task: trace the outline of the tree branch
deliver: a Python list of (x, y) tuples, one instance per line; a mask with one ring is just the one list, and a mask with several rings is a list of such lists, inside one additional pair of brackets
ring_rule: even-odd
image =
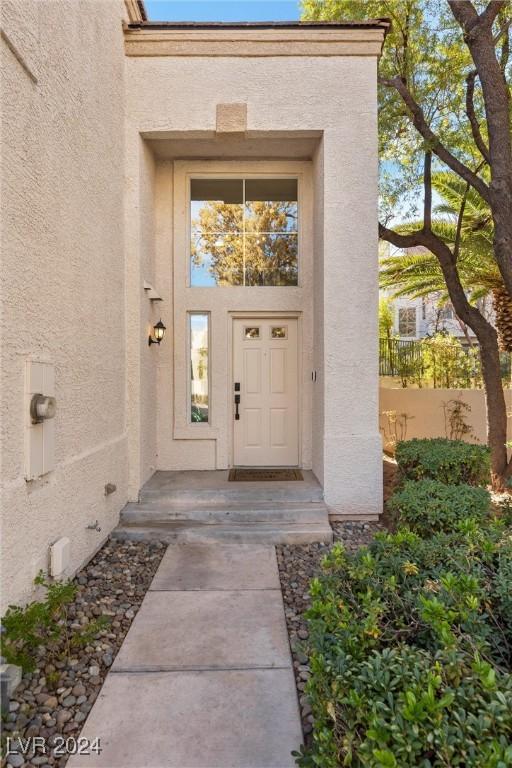
[(395, 77), (391, 79), (379, 79), (380, 83), (386, 86), (395, 88), (398, 92), (411, 114), (412, 120), (415, 127), (429, 145), (429, 149), (437, 155), (439, 159), (473, 187), (490, 204), (490, 190), (483, 180), (464, 164), (455, 157), (442, 143), (439, 138), (431, 129), (427, 123), (422, 109), (417, 103), (401, 78)]
[(493, 39), (494, 46), (498, 43), (503, 36), (508, 37), (508, 31), (512, 23), (512, 19), (507, 20), (500, 28)]
[(490, 0), (490, 1), (482, 13), (479, 17), (479, 25), (491, 27), (500, 12), (506, 5), (506, 0)]
[(500, 67), (504, 76), (509, 59), (510, 55), (510, 46), (509, 29), (512, 23), (512, 18), (505, 26), (497, 37), (495, 42), (498, 43), (503, 33), (503, 42), (501, 47), (500, 62)]
[(423, 240), (423, 230), (417, 230), (404, 234), (400, 234), (389, 228), (379, 222), (379, 237), (384, 240), (401, 249), (405, 249), (424, 245)]
[(474, 107), (474, 96), (475, 82), (477, 74), (475, 70), (473, 70), (467, 75), (466, 82), (467, 87), (466, 92), (466, 113), (470, 123), (473, 136), (476, 145), (486, 162), (489, 163), (489, 154), (488, 149), (483, 139), (475, 112)]
[(512, 207), (512, 145), (510, 139), (510, 96), (502, 67), (503, 57), (508, 58), (508, 50), (502, 51), (502, 62), (498, 61), (493, 34), (492, 25), (500, 11), (505, 7), (506, 3), (496, 0), (489, 3), (475, 25), (474, 20), (476, 12), (472, 4), (464, 0), (448, 0), (453, 14), (464, 32), (464, 39), (470, 51), (480, 82), (485, 108), (488, 143), (489, 164), (491, 169), (491, 179), (487, 196), (481, 195), (490, 206), (494, 225), (493, 247), (496, 261), (509, 295), (512, 297), (512, 218), (510, 214)]
[(478, 23), (479, 17), (477, 12), (473, 4), (470, 0), (448, 0), (448, 4), (449, 4), (453, 14), (463, 29), (468, 33), (469, 33), (474, 26)]
[(462, 228), (464, 213), (466, 205), (467, 196), (469, 191), (469, 185), (467, 185), (462, 198), (458, 216), (454, 246), (453, 254), (455, 262), (457, 262), (459, 257)]
[(432, 162), (432, 152), (426, 151), (424, 159), (424, 229), (430, 231), (431, 231), (432, 217), (432, 176), (431, 172)]
[(433, 232), (424, 229), (402, 234), (390, 229), (379, 223), (379, 237), (400, 249), (407, 249), (422, 246), (435, 255), (441, 268), (447, 287), (450, 299), (455, 311), (463, 322), (473, 329), (477, 335), (494, 330), (478, 309), (470, 304), (463, 288), (453, 254), (448, 245)]
[(502, 9), (506, 4), (506, 0), (490, 0), (483, 12), (479, 15), (471, 0), (447, 0), (454, 16), (463, 28), (466, 35), (470, 35), (476, 31), (476, 27), (482, 28), (485, 27), (491, 28), (496, 18)]

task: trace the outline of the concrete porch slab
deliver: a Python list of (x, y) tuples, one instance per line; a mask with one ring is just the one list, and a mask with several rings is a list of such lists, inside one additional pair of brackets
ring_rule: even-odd
[(280, 583), (275, 551), (274, 547), (246, 547), (240, 546), (216, 547), (190, 544), (185, 546), (170, 546), (163, 558), (149, 590), (155, 591), (164, 590), (170, 591), (191, 590), (237, 590), (280, 589)]
[(140, 502), (166, 502), (222, 504), (235, 501), (248, 502), (255, 501), (318, 502), (323, 500), (322, 488), (311, 470), (303, 470), (303, 481), (234, 482), (228, 481), (228, 470), (214, 470), (208, 471), (189, 470), (185, 471), (156, 471), (140, 490)]
[(278, 590), (221, 591), (148, 592), (112, 667), (112, 671), (154, 671), (184, 669), (238, 669), (244, 667), (286, 667), (291, 663), (281, 594)]
[(303, 741), (292, 669), (250, 670), (124, 674), (110, 674), (80, 736), (86, 739), (100, 738), (102, 754), (72, 756), (67, 764), (68, 768), (194, 768), (292, 768), (295, 764), (291, 753)]
[[(231, 489), (237, 487), (248, 488), (260, 488), (268, 483), (256, 481), (232, 482), (228, 480), (229, 470), (177, 470), (161, 471), (155, 472), (143, 487), (143, 491), (184, 490), (218, 490)], [(272, 487), (300, 488), (306, 486), (318, 488), (319, 484), (311, 470), (302, 470), (303, 481), (272, 481)]]

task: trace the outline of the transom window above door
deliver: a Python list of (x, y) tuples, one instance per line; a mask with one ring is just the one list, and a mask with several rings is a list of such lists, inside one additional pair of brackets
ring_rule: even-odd
[(196, 178), (191, 180), (190, 227), (191, 236), (190, 259), (191, 286), (296, 286), (298, 282), (298, 186), (296, 178)]

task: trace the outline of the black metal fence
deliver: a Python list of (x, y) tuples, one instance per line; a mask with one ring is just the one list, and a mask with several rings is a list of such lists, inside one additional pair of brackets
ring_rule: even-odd
[[(436, 343), (436, 339), (410, 340), (403, 340), (392, 338), (379, 338), (379, 375), (400, 378), (403, 387), (411, 385), (453, 388), (473, 388), (482, 386), (480, 355), (477, 348), (466, 348), (458, 344), (452, 346)], [(512, 368), (512, 354), (504, 352), (500, 354), (502, 378), (510, 383)]]
[(404, 340), (379, 338), (379, 374), (382, 376), (399, 376), (405, 367), (411, 369), (417, 366), (421, 368), (422, 364), (423, 354), (421, 342), (408, 340)]

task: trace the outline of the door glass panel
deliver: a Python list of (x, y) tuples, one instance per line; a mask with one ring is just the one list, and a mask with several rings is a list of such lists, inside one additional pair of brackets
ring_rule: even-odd
[(260, 328), (258, 327), (245, 327), (244, 331), (245, 339), (259, 339), (260, 337)]
[(189, 314), (190, 362), (190, 419), (192, 423), (209, 423), (209, 314)]
[(191, 285), (196, 287), (223, 286), (285, 286), (298, 284), (298, 224), (297, 179), (195, 179), (191, 180), (190, 230), (191, 234), (190, 267)]
[(272, 326), (271, 331), (271, 339), (287, 339), (287, 326)]

